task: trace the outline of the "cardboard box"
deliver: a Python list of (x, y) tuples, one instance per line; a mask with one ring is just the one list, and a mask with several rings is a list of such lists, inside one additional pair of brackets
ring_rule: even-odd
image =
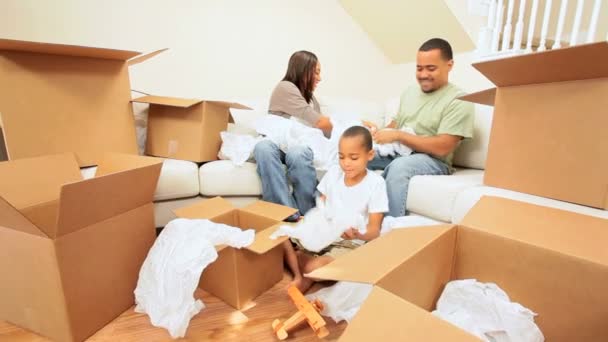
[(241, 309), (250, 301), (269, 289), (283, 278), (283, 251), (282, 242), (288, 238), (283, 237), (272, 241), (269, 237), (282, 223), (283, 219), (295, 213), (297, 209), (262, 201), (258, 201), (239, 209), (235, 208), (226, 200), (220, 197), (216, 197), (212, 199), (205, 200), (188, 207), (178, 209), (174, 211), (177, 217), (184, 218), (198, 219), (203, 218), (211, 221), (245, 229), (255, 229), (256, 233), (253, 245), (240, 249), (233, 248), (225, 245), (217, 246), (218, 258), (203, 271), (199, 287), (217, 297), (237, 309)]
[(8, 156), (10, 160), (67, 152), (75, 152), (79, 166), (97, 165), (106, 152), (137, 154), (135, 127), (132, 111), (128, 67), (158, 55), (162, 50), (143, 55), (138, 52), (112, 49), (0, 39), (0, 106)]
[(423, 341), (478, 341), (477, 338), (430, 314), (445, 286), (450, 280), (475, 278), (479, 281), (496, 283), (515, 301), (539, 314), (534, 320), (548, 341), (608, 341), (608, 293), (605, 288), (608, 283), (608, 220), (568, 212), (495, 197), (483, 197), (459, 225), (446, 225), (400, 229), (391, 232), (337, 259), (330, 264), (313, 272), (310, 276), (323, 279), (343, 280), (374, 284), (374, 289), (342, 336), (344, 341), (395, 341), (400, 340)]
[(200, 162), (218, 160), (217, 155), (222, 143), (220, 133), (226, 130), (229, 122), (234, 122), (229, 110), (231, 108), (252, 109), (241, 104), (228, 102), (155, 96), (145, 96), (133, 100), (133, 102), (150, 104), (148, 116), (146, 151), (147, 155)]
[(127, 155), (110, 155), (100, 164), (95, 179), (82, 180), (77, 161), (72, 153), (0, 162), (0, 271), (0, 320), (5, 320), (57, 341), (83, 341), (134, 304), (134, 292), (140, 268), (155, 238), (153, 197), (162, 163), (160, 159)]
[(604, 139), (608, 124), (608, 62), (608, 42), (595, 43), (479, 63), (472, 65), (495, 84), (497, 88), (466, 96), (461, 99), (494, 106), (494, 114), (484, 178), (484, 184), (488, 185), (608, 210), (608, 139)]

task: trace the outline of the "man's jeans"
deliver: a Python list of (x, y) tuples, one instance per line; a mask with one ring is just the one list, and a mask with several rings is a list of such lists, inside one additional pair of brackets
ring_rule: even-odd
[[(276, 144), (269, 140), (262, 140), (255, 145), (254, 152), (254, 156), (257, 163), (257, 171), (261, 179), (263, 195), (263, 200), (299, 209), (300, 213), (303, 215), (315, 205), (315, 193), (317, 184), (316, 173), (313, 164), (313, 152), (309, 147), (299, 146), (293, 147), (286, 153), (280, 150)], [(293, 188), (293, 196), (290, 192), (289, 181)], [(287, 172), (284, 170), (283, 161), (287, 167)]]
[(406, 209), (406, 205), (409, 185), (411, 178), (417, 175), (446, 175), (450, 174), (450, 169), (447, 164), (424, 153), (415, 153), (407, 156), (391, 157), (382, 157), (377, 154), (372, 161), (369, 162), (368, 169), (375, 170), (384, 170), (382, 175), (386, 181), (387, 191), (389, 203), (389, 212), (386, 216), (400, 217), (408, 214)]

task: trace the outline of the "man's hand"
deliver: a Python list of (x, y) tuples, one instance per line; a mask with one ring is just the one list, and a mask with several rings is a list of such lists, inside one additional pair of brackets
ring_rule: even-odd
[(362, 120), (362, 124), (373, 132), (377, 131), (378, 129), (377, 125), (372, 122), (364, 120)]
[(384, 129), (377, 131), (373, 134), (373, 141), (379, 144), (391, 143), (397, 140), (399, 135), (399, 131), (391, 129)]
[(351, 240), (356, 238), (358, 233), (358, 230), (351, 227), (350, 227), (343, 233), (341, 237), (346, 240)]

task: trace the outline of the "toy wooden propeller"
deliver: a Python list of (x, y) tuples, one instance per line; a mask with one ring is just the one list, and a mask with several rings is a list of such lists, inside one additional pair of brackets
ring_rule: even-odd
[(329, 333), (326, 327), (325, 328), (326, 323), (319, 312), (323, 310), (323, 304), (317, 299), (310, 303), (295, 286), (291, 286), (288, 290), (288, 294), (298, 310), (295, 314), (281, 323), (279, 319), (275, 319), (272, 324), (275, 333), (279, 340), (285, 340), (288, 336), (288, 332), (305, 321), (307, 321), (308, 325), (313, 329), (318, 338), (325, 338)]

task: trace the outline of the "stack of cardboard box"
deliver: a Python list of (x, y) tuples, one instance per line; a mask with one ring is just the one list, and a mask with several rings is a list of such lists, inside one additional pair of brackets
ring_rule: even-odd
[[(539, 314), (535, 320), (548, 341), (608, 341), (608, 295), (604, 288), (608, 282), (608, 253), (605, 247), (608, 236), (608, 220), (567, 212), (500, 198), (483, 197), (459, 225), (447, 225), (396, 230), (340, 258), (309, 275), (316, 278), (374, 284), (374, 289), (342, 336), (342, 340), (355, 341), (386, 340), (439, 341), (478, 341), (476, 337), (430, 314), (447, 282), (452, 280), (474, 278), (482, 282), (493, 282), (507, 292), (512, 299)], [(484, 180), (484, 184), (604, 209), (608, 208), (608, 141), (604, 136), (608, 125), (608, 42), (591, 44), (481, 63), (473, 65), (496, 84), (497, 88), (466, 96), (464, 100), (493, 105), (495, 109)]]
[[(134, 304), (134, 291), (140, 267), (155, 239), (153, 198), (162, 163), (161, 159), (137, 156), (134, 121), (130, 101), (129, 66), (151, 58), (162, 50), (145, 55), (129, 51), (0, 39), (0, 111), (7, 161), (0, 163), (0, 272), (3, 276), (0, 286), (0, 319), (8, 321), (58, 341), (82, 341)], [(95, 179), (82, 180), (79, 167), (98, 165)]]

